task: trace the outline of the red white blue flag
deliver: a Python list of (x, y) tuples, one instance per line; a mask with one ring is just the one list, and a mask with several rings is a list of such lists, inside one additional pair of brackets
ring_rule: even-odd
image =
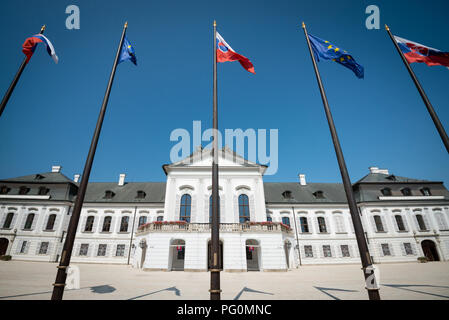
[(239, 61), (243, 68), (252, 73), (255, 74), (255, 70), (253, 65), (249, 59), (235, 52), (230, 46), (222, 37), (218, 32), (216, 32), (217, 50), (217, 62)]
[(409, 63), (425, 63), (429, 66), (434, 66), (439, 65), (444, 66), (449, 68), (449, 52), (443, 52), (437, 49), (432, 48), (409, 40), (394, 36), (394, 37), (405, 57)]
[(44, 36), (45, 35), (40, 34), (36, 34), (26, 39), (23, 45), (23, 52), (27, 57), (26, 63), (27, 62), (28, 63), (32, 56), (38, 43), (44, 43), (46, 46), (48, 54), (51, 56), (55, 63), (58, 63), (58, 58), (56, 54), (53, 46), (49, 39)]

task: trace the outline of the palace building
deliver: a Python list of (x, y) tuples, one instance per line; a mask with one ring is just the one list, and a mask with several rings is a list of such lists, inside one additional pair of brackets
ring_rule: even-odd
[[(308, 183), (304, 174), (300, 174), (297, 182), (281, 183), (267, 183), (262, 180), (267, 167), (246, 160), (225, 147), (219, 153), (220, 266), (225, 271), (284, 271), (304, 265), (361, 263), (351, 218), (342, 183)], [(144, 270), (183, 271), (207, 271), (210, 265), (211, 167), (211, 151), (199, 148), (189, 157), (179, 162), (162, 166), (166, 176), (166, 182), (127, 182), (125, 174), (120, 175), (118, 182), (95, 182), (89, 183), (79, 223), (72, 255), (72, 263), (109, 263), (128, 264)], [(423, 256), (432, 261), (449, 260), (449, 193), (442, 182), (412, 179), (394, 175), (387, 170), (371, 166), (367, 175), (353, 184), (363, 226), (372, 258), (375, 263), (402, 262), (415, 262)], [(62, 174), (60, 166), (53, 166), (50, 172), (0, 180), (0, 255), (10, 255), (15, 260), (45, 261), (56, 262), (60, 257), (79, 184), (79, 174), (72, 180)]]

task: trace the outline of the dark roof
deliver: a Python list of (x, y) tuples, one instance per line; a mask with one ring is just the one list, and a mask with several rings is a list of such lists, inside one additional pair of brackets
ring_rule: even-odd
[(47, 173), (42, 173), (24, 176), (13, 178), (0, 180), (0, 184), (2, 182), (11, 182), (34, 183), (75, 183), (70, 179), (61, 173), (59, 172), (45, 172)]
[[(130, 203), (163, 203), (165, 199), (165, 193), (166, 183), (160, 182), (132, 182), (126, 183), (122, 186), (119, 186), (116, 182), (112, 183), (108, 182), (104, 183), (98, 182), (89, 183), (87, 189), (84, 201), (87, 202), (95, 202)], [(112, 191), (115, 195), (110, 199), (105, 199), (105, 191)], [(138, 191), (145, 191), (145, 198), (141, 199), (136, 198)]]
[[(343, 185), (338, 183), (309, 183), (303, 186), (298, 183), (264, 183), (265, 199), (266, 203), (341, 203), (345, 203), (347, 202), (344, 190)], [(324, 199), (318, 199), (313, 195), (317, 191), (323, 191)], [(291, 199), (285, 199), (282, 194), (286, 191), (291, 191)]]
[(362, 183), (429, 183), (430, 181), (425, 180), (421, 180), (404, 177), (402, 177), (390, 174), (374, 173), (370, 173), (355, 183), (355, 184)]

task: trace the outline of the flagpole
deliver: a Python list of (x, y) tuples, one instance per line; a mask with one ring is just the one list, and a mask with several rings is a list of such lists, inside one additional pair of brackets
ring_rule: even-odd
[(80, 185), (70, 220), (60, 262), (57, 273), (51, 300), (62, 300), (65, 284), (66, 286), (67, 269), (70, 263), (76, 232), (85, 195), (91, 170), (101, 130), (114, 78), (127, 27), (127, 21), (124, 26), (111, 73), (104, 98), (91, 144), (82, 175)]
[(213, 156), (212, 163), (212, 215), (211, 238), (212, 259), (210, 273), (211, 271), (211, 287), (209, 291), (211, 300), (220, 300), (221, 295), (220, 282), (220, 268), (219, 261), (221, 261), (219, 246), (219, 213), (218, 209), (219, 203), (219, 198), (218, 187), (219, 183), (218, 176), (218, 139), (217, 135), (218, 127), (217, 91), (217, 55), (216, 26), (216, 22), (214, 19), (213, 28), (213, 87), (213, 148), (212, 152)]
[(362, 264), (363, 273), (365, 278), (368, 295), (370, 300), (380, 300), (379, 290), (375, 281), (374, 272), (370, 255), (359, 214), (359, 211), (355, 199), (351, 183), (342, 151), (333, 119), (319, 71), (311, 46), (305, 23), (303, 21), (302, 26), (307, 42), (312, 61), (321, 95), (333, 142), (340, 170), (353, 224)]
[(410, 65), (399, 47), (392, 34), (389, 27), (385, 25), (386, 30), (389, 34), (390, 38), (395, 46), (405, 65), (421, 96), (432, 119), (445, 146), (448, 153), (449, 153), (449, 138), (435, 111), (422, 87)]
[[(2, 114), (11, 95), (14, 90), (17, 83), (21, 76), (21, 75), (27, 64), (27, 57), (25, 57), (20, 66), (14, 78), (4, 96), (1, 102), (0, 107), (0, 118)], [(39, 34), (43, 34), (46, 28), (44, 24), (41, 28), (41, 29)]]

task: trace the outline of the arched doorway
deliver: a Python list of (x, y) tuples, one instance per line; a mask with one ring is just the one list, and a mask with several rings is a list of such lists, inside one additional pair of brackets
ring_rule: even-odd
[[(222, 270), (223, 270), (223, 243), (220, 239), (219, 244), (219, 252), (218, 261), (219, 269)], [(208, 243), (208, 270), (210, 270), (212, 265), (213, 265), (212, 256), (212, 247), (211, 240), (209, 240)]]
[(6, 254), (8, 248), (9, 240), (5, 238), (0, 238), (0, 256), (2, 256)]
[(434, 242), (430, 240), (425, 240), (421, 242), (421, 246), (424, 254), (428, 261), (440, 261), (440, 260), (436, 246)]
[(260, 269), (259, 263), (260, 257), (260, 248), (259, 243), (257, 240), (249, 239), (247, 240), (246, 241), (246, 253), (247, 271), (259, 271)]
[(171, 271), (184, 271), (185, 251), (185, 241), (180, 239), (177, 239), (172, 241), (170, 246), (171, 256)]
[(286, 240), (285, 239), (284, 245), (284, 249), (286, 260), (286, 265), (288, 270), (290, 267), (290, 263), (289, 259), (290, 253), (291, 245), (290, 241)]

